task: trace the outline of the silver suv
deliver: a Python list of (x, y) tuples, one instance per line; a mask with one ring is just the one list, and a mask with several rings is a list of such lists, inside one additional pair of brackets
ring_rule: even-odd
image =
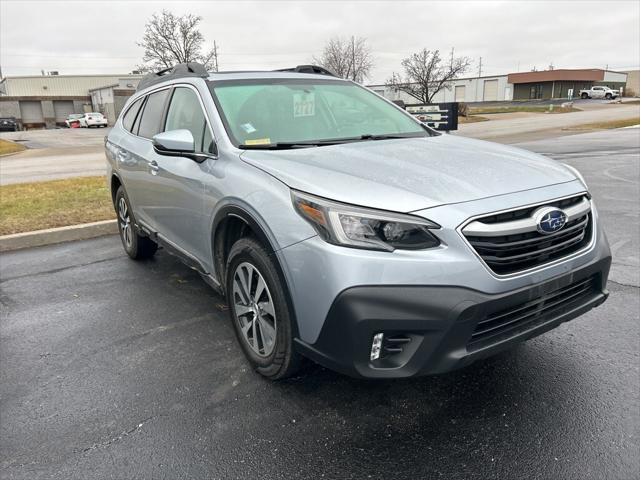
[(226, 296), (238, 340), (252, 367), (273, 380), (294, 374), (304, 356), (332, 369), (358, 377), (392, 378), (443, 372), (458, 368), (549, 330), (605, 302), (610, 251), (585, 181), (575, 169), (520, 149), (435, 132), (392, 103), (357, 84), (334, 77), (318, 67), (303, 66), (284, 71), (209, 73), (197, 64), (185, 64), (144, 78), (106, 139), (109, 179), (124, 249), (132, 259), (151, 258), (160, 244), (200, 273), (206, 282)]

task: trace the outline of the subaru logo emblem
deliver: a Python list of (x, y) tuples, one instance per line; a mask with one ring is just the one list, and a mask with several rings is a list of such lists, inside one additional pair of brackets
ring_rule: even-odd
[(565, 212), (559, 209), (552, 207), (543, 207), (535, 212), (535, 219), (538, 232), (542, 234), (552, 234), (562, 229), (567, 221), (567, 216)]

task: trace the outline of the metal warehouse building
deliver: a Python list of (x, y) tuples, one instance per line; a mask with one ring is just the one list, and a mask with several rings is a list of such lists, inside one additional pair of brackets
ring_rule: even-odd
[[(32, 76), (6, 77), (0, 81), (0, 116), (14, 116), (24, 128), (52, 128), (58, 125), (63, 125), (68, 114), (100, 111), (113, 122), (119, 110), (116, 112), (116, 104), (125, 102), (116, 102), (115, 96), (130, 96), (135, 90), (141, 75), (48, 75), (44, 76)], [(97, 104), (92, 102), (92, 92), (105, 87), (111, 91), (110, 103), (105, 101)]]
[[(457, 79), (449, 82), (448, 86), (436, 94), (433, 99), (433, 103), (454, 102), (465, 102), (470, 103), (488, 101), (507, 101), (512, 100), (513, 85), (508, 83), (508, 75), (500, 75), (496, 76), (474, 77)], [(370, 85), (369, 87), (377, 93), (391, 100), (401, 100), (408, 104), (415, 103), (418, 101), (404, 92), (396, 90), (385, 85)]]
[[(556, 69), (552, 70), (514, 73), (505, 75), (467, 78), (456, 79), (448, 83), (447, 87), (443, 89), (434, 96), (433, 103), (454, 102), (464, 102), (468, 103), (498, 101), (523, 100), (556, 99), (568, 98), (568, 89), (573, 89), (574, 97), (578, 95), (579, 90), (587, 89), (595, 85), (603, 85), (615, 89), (626, 88), (628, 73), (597, 69)], [(385, 85), (370, 85), (369, 87), (377, 93), (391, 100), (401, 100), (408, 104), (417, 103), (417, 100), (404, 92), (396, 90)]]

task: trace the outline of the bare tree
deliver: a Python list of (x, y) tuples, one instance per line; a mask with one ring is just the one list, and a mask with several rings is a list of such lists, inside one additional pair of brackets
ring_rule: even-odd
[(348, 39), (344, 39), (337, 37), (331, 38), (325, 46), (321, 57), (314, 57), (313, 61), (323, 67), (331, 71), (340, 77), (360, 82), (367, 78), (374, 64), (370, 47), (367, 44), (365, 38), (352, 36)]
[(449, 82), (457, 77), (468, 69), (471, 63), (469, 57), (453, 57), (453, 51), (449, 62), (443, 61), (438, 50), (430, 51), (425, 48), (400, 62), (404, 70), (404, 76), (394, 73), (386, 83), (388, 87), (402, 91), (424, 103), (430, 103), (435, 95), (443, 89), (451, 89)]
[(218, 71), (218, 57), (217, 46), (214, 40), (214, 48), (205, 53), (202, 52), (204, 41), (204, 37), (197, 27), (201, 21), (202, 17), (189, 14), (177, 16), (170, 12), (164, 10), (159, 14), (155, 12), (145, 27), (145, 32), (141, 42), (137, 42), (138, 46), (144, 48), (143, 65), (138, 66), (139, 70), (147, 71), (168, 68), (178, 63), (197, 62), (202, 64), (209, 70)]

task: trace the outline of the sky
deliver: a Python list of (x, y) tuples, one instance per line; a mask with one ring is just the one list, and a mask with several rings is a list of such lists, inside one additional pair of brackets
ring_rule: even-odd
[(0, 0), (0, 66), (3, 75), (39, 75), (41, 71), (57, 70), (62, 74), (127, 74), (140, 63), (143, 51), (136, 44), (142, 37), (145, 24), (153, 12), (166, 9), (178, 14), (190, 13), (202, 16), (200, 28), (209, 47), (215, 40), (219, 47), (220, 70), (272, 69), (310, 63), (330, 37), (365, 36), (373, 52), (374, 67), (366, 83), (382, 83), (395, 71), (401, 71), (401, 60), (422, 48), (440, 49), (446, 57), (454, 47), (455, 54), (470, 57), (473, 65), (464, 76), (478, 76), (481, 56), (483, 76), (547, 68), (551, 64), (556, 68), (608, 68), (614, 70), (638, 69), (640, 65), (640, 1), (521, 1), (356, 1), (268, 1), (237, 0), (233, 1), (66, 1)]

